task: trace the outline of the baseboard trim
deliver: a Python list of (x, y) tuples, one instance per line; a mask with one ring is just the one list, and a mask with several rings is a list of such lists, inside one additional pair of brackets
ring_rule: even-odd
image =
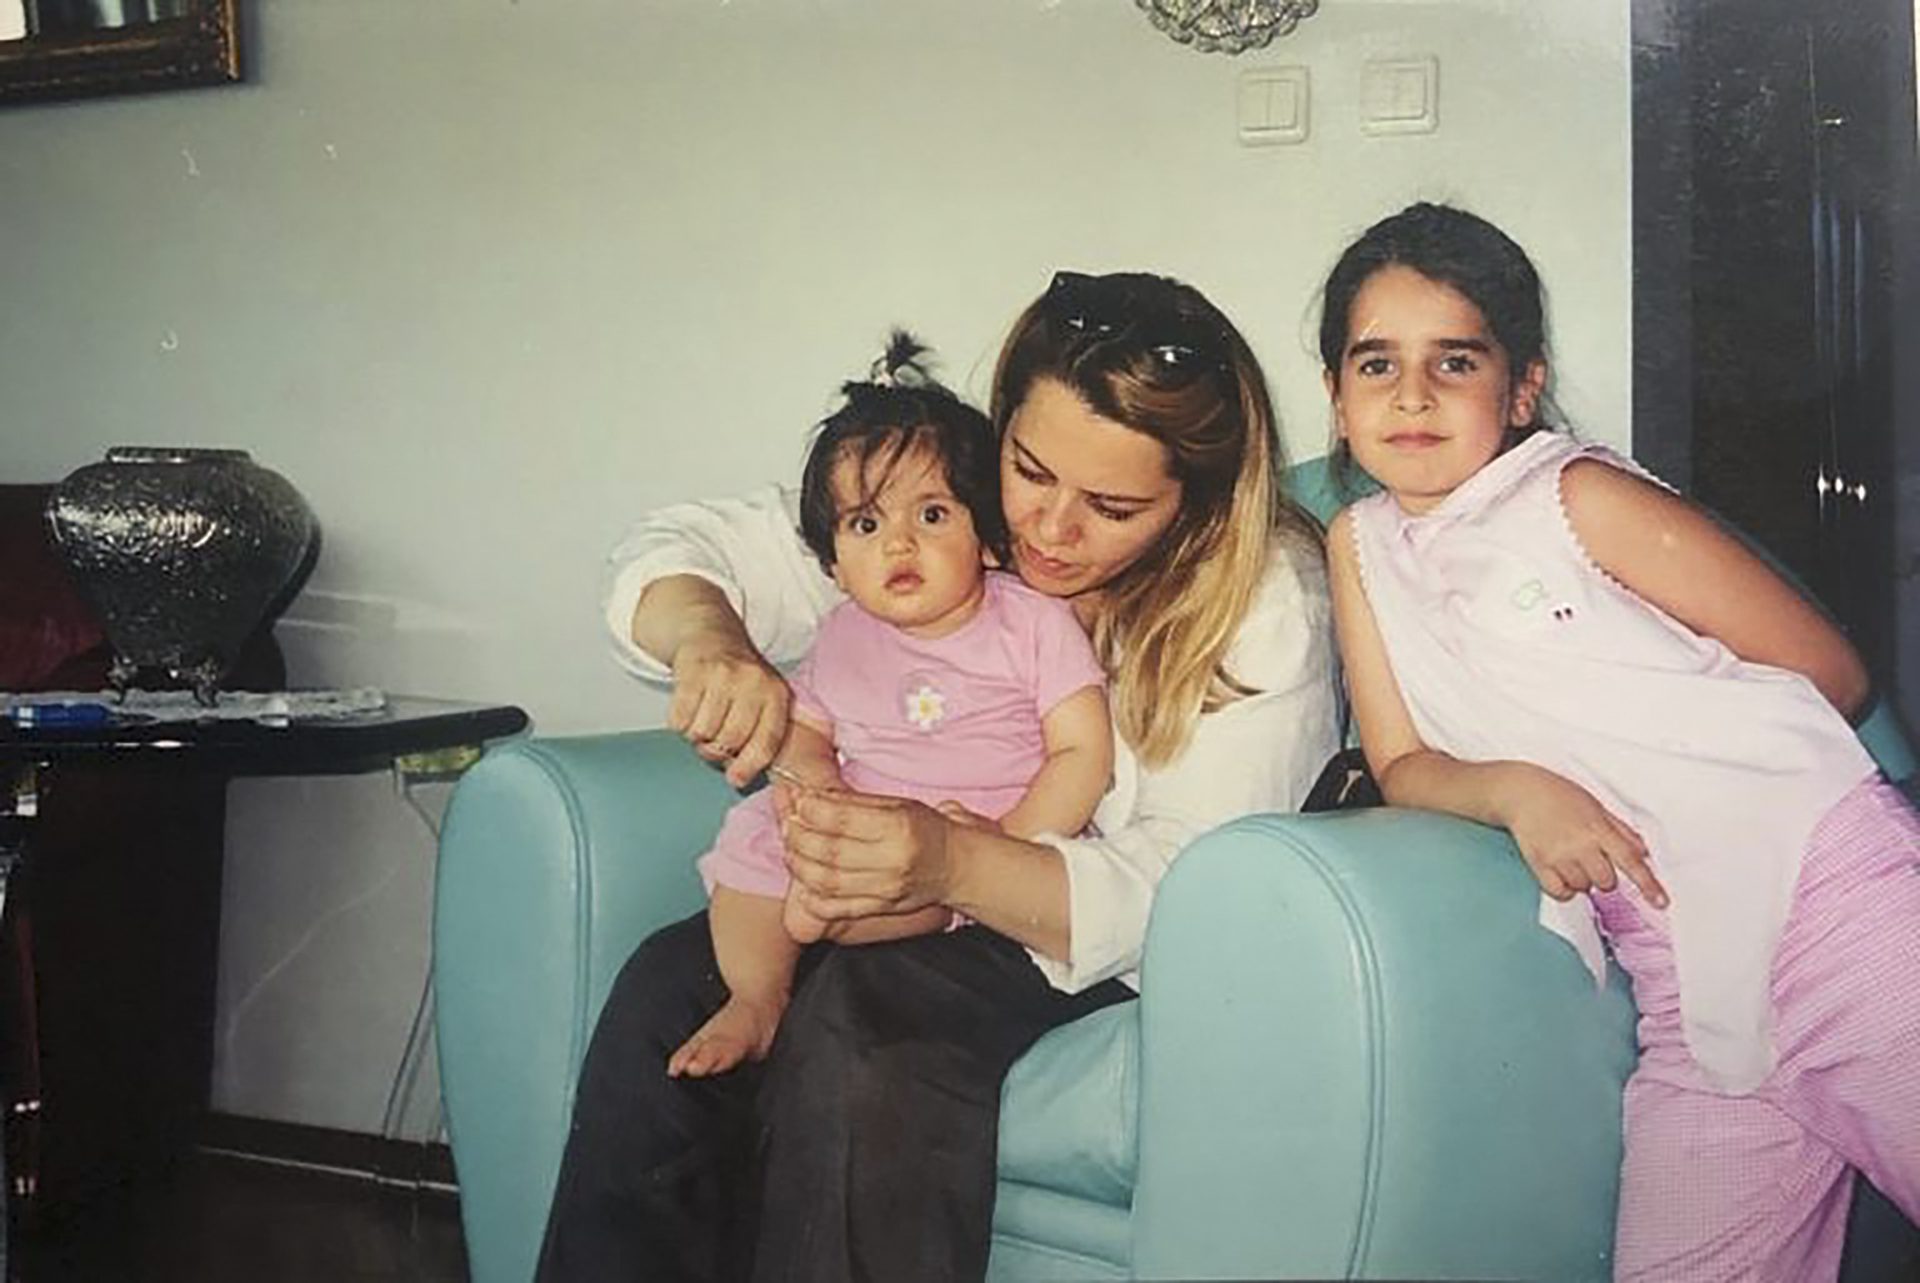
[(458, 1194), (450, 1150), (444, 1143), (395, 1140), (365, 1133), (215, 1112), (204, 1116), (198, 1131), (197, 1148), (207, 1153), (321, 1171), (393, 1185)]

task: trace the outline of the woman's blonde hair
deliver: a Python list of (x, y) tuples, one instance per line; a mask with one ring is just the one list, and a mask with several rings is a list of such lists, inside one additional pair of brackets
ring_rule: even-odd
[(1267, 568), (1277, 535), (1319, 549), (1320, 527), (1285, 493), (1280, 480), (1284, 459), (1267, 386), (1257, 360), (1237, 330), (1197, 289), (1166, 277), (1133, 273), (1091, 277), (1062, 271), (1047, 292), (1023, 312), (1002, 349), (994, 380), (990, 415), (1001, 438), (1036, 381), (1050, 378), (1071, 390), (1096, 414), (1154, 438), (1166, 448), (1170, 473), (1182, 486), (1181, 510), (1157, 542), (1105, 583), (1091, 631), (1095, 649), (1109, 673), (1115, 725), (1143, 764), (1161, 767), (1182, 752), (1200, 715), (1253, 691), (1228, 672), (1224, 661)]

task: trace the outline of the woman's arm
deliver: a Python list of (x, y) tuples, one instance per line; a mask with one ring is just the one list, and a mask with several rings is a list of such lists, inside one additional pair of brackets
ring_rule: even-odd
[(1742, 660), (1799, 672), (1845, 717), (1859, 713), (1870, 691), (1866, 669), (1850, 642), (1819, 610), (1704, 511), (1658, 485), (1598, 460), (1576, 460), (1565, 469), (1561, 481), (1562, 500), (1576, 536), (1596, 563), (1625, 587), (1696, 632), (1717, 639)]
[(779, 486), (769, 486), (741, 498), (668, 505), (635, 522), (609, 554), (603, 580), (603, 615), (617, 658), (636, 675), (659, 682), (670, 676), (665, 659), (642, 648), (634, 636), (634, 617), (642, 595), (654, 581), (677, 574), (703, 578), (716, 587), (744, 627), (750, 645), (776, 665), (798, 661), (811, 645), (818, 621), (844, 597), (798, 537), (797, 495)]
[(1073, 835), (1084, 829), (1111, 783), (1113, 766), (1113, 735), (1108, 705), (1102, 688), (1089, 685), (1060, 701), (1041, 719), (1046, 758), (1019, 802), (999, 819), (1001, 831), (1014, 837), (1030, 838), (1042, 833)]
[(953, 911), (939, 905), (934, 905), (922, 909), (899, 913), (884, 913), (863, 917), (831, 921), (821, 937), (837, 944), (853, 946), (886, 942), (920, 935), (937, 934), (946, 931), (954, 921)]
[(1256, 691), (1199, 718), (1187, 747), (1174, 760), (1158, 768), (1132, 770), (1123, 762), (1121, 793), (1133, 792), (1132, 805), (1113, 818), (1125, 796), (1102, 808), (1100, 837), (1054, 842), (1066, 866), (1073, 930), (1069, 954), (1035, 958), (1054, 986), (1070, 992), (1138, 969), (1157, 885), (1188, 843), (1214, 827), (1247, 814), (1297, 810), (1338, 745), (1338, 703), (1325, 575), (1317, 552), (1279, 550), (1231, 649), (1226, 665), (1237, 682)]
[(788, 733), (791, 696), (787, 681), (754, 649), (742, 622), (719, 588), (704, 578), (682, 574), (658, 579), (646, 587), (633, 614), (632, 639), (642, 650), (667, 664), (673, 675), (673, 695), (666, 722), (709, 761), (726, 764), (726, 775), (735, 788), (743, 788), (773, 760)]
[(838, 601), (838, 592), (799, 539), (789, 495), (773, 486), (746, 499), (677, 505), (660, 510), (635, 525), (610, 556), (603, 605), (618, 659), (635, 674), (656, 681), (671, 677), (675, 691), (668, 722), (710, 760), (727, 761), (729, 781), (742, 787), (767, 765), (784, 734), (789, 706), (788, 687), (772, 664), (797, 658), (808, 646), (820, 617)]
[(1508, 829), (1546, 894), (1562, 900), (1591, 889), (1611, 890), (1616, 884), (1615, 867), (1626, 874), (1657, 907), (1666, 904), (1665, 892), (1650, 869), (1642, 839), (1577, 785), (1541, 768), (1519, 761), (1463, 762), (1424, 744), (1406, 707), (1361, 581), (1350, 516), (1342, 511), (1329, 529), (1330, 574), (1336, 631), (1352, 707), (1364, 753), (1385, 800), (1394, 805), (1441, 811)]

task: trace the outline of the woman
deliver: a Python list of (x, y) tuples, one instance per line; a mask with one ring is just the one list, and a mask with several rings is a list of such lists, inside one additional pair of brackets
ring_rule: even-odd
[[(809, 950), (768, 1061), (697, 1082), (666, 1077), (667, 1055), (724, 1001), (702, 915), (663, 930), (638, 948), (612, 989), (585, 1063), (540, 1270), (546, 1281), (678, 1277), (969, 1279), (982, 1275), (988, 1254), (1000, 1084), (1012, 1062), (1046, 1030), (1132, 995), (1154, 888), (1183, 845), (1210, 827), (1244, 813), (1296, 808), (1337, 743), (1335, 677), (1318, 528), (1279, 489), (1280, 448), (1263, 375), (1242, 337), (1198, 291), (1160, 276), (1063, 273), (1017, 320), (996, 367), (991, 405), (1014, 568), (1031, 587), (1072, 602), (1110, 676), (1117, 749), (1114, 786), (1095, 817), (1099, 836), (1027, 842), (915, 802), (843, 793), (802, 797), (787, 837), (793, 875), (818, 915), (835, 920), (942, 905), (971, 919), (971, 928), (882, 945)], [(674, 683), (670, 723), (742, 786), (769, 763), (784, 734), (790, 696), (773, 664), (797, 657), (837, 594), (800, 543), (790, 502), (777, 490), (745, 501), (672, 507), (641, 523), (614, 553), (606, 613), (624, 663), (641, 675)]]

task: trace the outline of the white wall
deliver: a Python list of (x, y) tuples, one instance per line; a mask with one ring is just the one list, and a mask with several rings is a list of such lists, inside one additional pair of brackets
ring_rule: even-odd
[[(951, 379), (981, 397), (1003, 327), (1057, 266), (1158, 269), (1197, 283), (1238, 320), (1267, 364), (1295, 454), (1322, 452), (1327, 418), (1311, 351), (1310, 295), (1346, 238), (1411, 198), (1454, 198), (1500, 221), (1534, 252), (1553, 293), (1564, 405), (1598, 439), (1629, 442), (1628, 23), (1625, 0), (1331, 0), (1291, 38), (1241, 59), (1195, 54), (1155, 32), (1129, 0), (264, 0), (250, 6), (248, 85), (0, 112), (0, 426), (7, 479), (54, 479), (119, 442), (237, 444), (295, 481), (322, 519), (325, 550), (280, 633), (300, 685), (356, 685), (523, 704), (547, 734), (659, 723), (664, 700), (616, 671), (596, 630), (598, 560), (629, 518), (655, 504), (794, 475), (805, 430), (899, 320), (937, 344)], [(425, 962), (430, 846), (382, 779), (238, 784), (231, 805), (216, 1105), (239, 1112), (363, 1130), (376, 1126)], [(1418, 54), (1440, 60), (1440, 130), (1425, 136), (1363, 137), (1357, 126), (1362, 61)], [(1278, 63), (1311, 68), (1311, 139), (1257, 150), (1235, 140), (1236, 76)]]

